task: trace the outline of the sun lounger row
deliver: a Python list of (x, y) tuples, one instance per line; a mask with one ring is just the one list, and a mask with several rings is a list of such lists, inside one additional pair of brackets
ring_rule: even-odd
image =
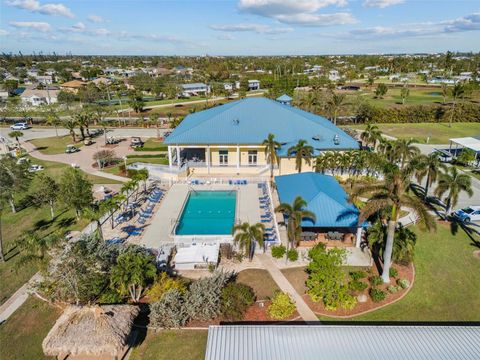
[(248, 184), (247, 180), (230, 180), (228, 181), (229, 185), (246, 185)]

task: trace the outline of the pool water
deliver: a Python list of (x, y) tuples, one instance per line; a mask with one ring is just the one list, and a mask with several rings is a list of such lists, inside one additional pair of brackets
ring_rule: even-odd
[(236, 191), (191, 191), (185, 205), (175, 232), (176, 235), (226, 235), (231, 234), (235, 219)]

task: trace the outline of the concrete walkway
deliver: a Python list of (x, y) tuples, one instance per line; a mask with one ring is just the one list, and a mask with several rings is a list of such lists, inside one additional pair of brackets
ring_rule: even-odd
[(258, 254), (257, 256), (265, 269), (269, 272), (272, 277), (282, 291), (290, 295), (295, 302), (297, 310), (304, 321), (309, 322), (319, 322), (318, 318), (315, 314), (305, 302), (301, 296), (293, 287), (274, 262), (265, 254)]
[(42, 277), (38, 272), (32, 278), (15, 292), (5, 303), (0, 306), (0, 324), (9, 318), (27, 299), (29, 295), (30, 287), (35, 283), (41, 281)]

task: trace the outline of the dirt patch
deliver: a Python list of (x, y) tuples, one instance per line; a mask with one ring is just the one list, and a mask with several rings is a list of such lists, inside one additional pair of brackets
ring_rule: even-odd
[(475, 258), (480, 260), (480, 250), (477, 250), (473, 252), (473, 255)]
[(275, 293), (275, 292), (280, 290), (267, 270), (257, 269), (248, 269), (242, 271), (238, 273), (237, 278), (237, 283), (242, 283), (249, 286), (254, 290), (257, 300), (263, 300), (270, 299)]
[[(302, 297), (308, 305), (316, 314), (334, 317), (351, 317), (366, 313), (393, 303), (397, 301), (407, 294), (413, 285), (415, 271), (413, 265), (411, 264), (408, 266), (404, 266), (394, 265), (398, 272), (398, 276), (394, 279), (393, 277), (390, 284), (384, 284), (376, 287), (382, 290), (387, 294), (385, 300), (378, 302), (373, 302), (369, 295), (369, 291), (372, 287), (367, 279), (361, 279), (361, 281), (368, 282), (370, 286), (364, 291), (355, 293), (355, 295), (363, 294), (367, 295), (368, 300), (364, 303), (358, 303), (354, 309), (350, 310), (338, 309), (334, 311), (326, 310), (322, 302), (314, 302), (309, 295), (305, 294)], [(405, 289), (401, 289), (397, 292), (393, 294), (387, 291), (388, 286), (393, 285), (397, 285), (396, 282), (399, 279), (407, 279), (411, 284), (409, 288)], [(380, 275), (374, 266), (369, 276)]]

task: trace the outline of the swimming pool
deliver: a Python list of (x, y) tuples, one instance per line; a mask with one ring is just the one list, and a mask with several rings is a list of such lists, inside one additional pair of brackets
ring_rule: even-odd
[(187, 201), (185, 205), (178, 224), (175, 230), (175, 235), (228, 235), (232, 233), (232, 229), (235, 221), (236, 191), (190, 191)]

